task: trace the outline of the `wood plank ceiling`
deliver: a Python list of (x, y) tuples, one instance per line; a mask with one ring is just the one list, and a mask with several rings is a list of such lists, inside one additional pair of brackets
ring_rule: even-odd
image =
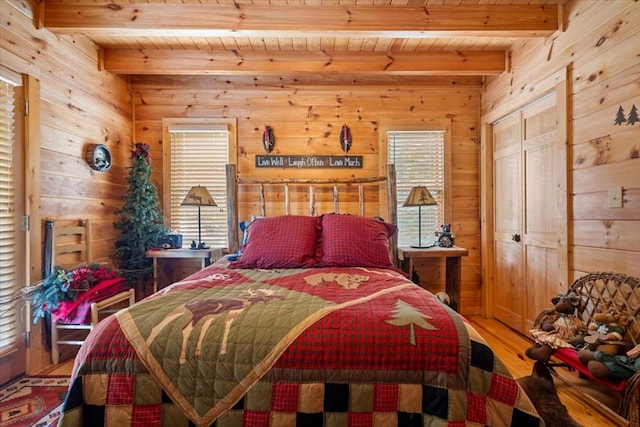
[(508, 67), (508, 53), (514, 46), (532, 38), (547, 37), (562, 27), (562, 6), (566, 0), (306, 0), (167, 1), (42, 0), (35, 18), (37, 24), (59, 35), (83, 34), (93, 40), (100, 50), (101, 66), (116, 74), (142, 75), (147, 74), (243, 76), (306, 75), (354, 77), (466, 75), (477, 76), (500, 74)]

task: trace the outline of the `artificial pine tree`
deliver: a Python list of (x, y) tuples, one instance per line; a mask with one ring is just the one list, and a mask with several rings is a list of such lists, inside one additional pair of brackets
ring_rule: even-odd
[(146, 251), (159, 245), (162, 237), (166, 232), (158, 201), (157, 189), (151, 181), (150, 152), (150, 146), (145, 143), (136, 143), (134, 148), (131, 152), (132, 163), (127, 180), (129, 188), (124, 200), (124, 206), (116, 212), (120, 219), (114, 224), (117, 229), (122, 230), (121, 236), (116, 240), (114, 257), (121, 271), (122, 275), (128, 279), (130, 284), (134, 285), (152, 274), (152, 261), (145, 256)]

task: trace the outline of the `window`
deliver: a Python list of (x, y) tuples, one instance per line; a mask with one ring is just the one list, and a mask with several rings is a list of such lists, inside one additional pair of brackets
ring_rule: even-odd
[(193, 206), (180, 206), (191, 187), (197, 185), (206, 187), (218, 206), (212, 207), (204, 206), (200, 208), (201, 217), (202, 240), (209, 247), (227, 247), (226, 168), (226, 164), (230, 162), (231, 149), (235, 150), (235, 124), (225, 123), (221, 121), (195, 122), (182, 119), (165, 120), (165, 148), (170, 155), (164, 157), (164, 174), (163, 207), (166, 225), (173, 231), (183, 235), (183, 246), (187, 248), (192, 240), (198, 241), (198, 208)]
[[(447, 189), (448, 181), (445, 176), (447, 171), (447, 148), (448, 132), (444, 126), (440, 129), (428, 130), (413, 129), (387, 130), (386, 134), (388, 147), (387, 163), (395, 165), (396, 173), (396, 178), (398, 233), (398, 246), (417, 245), (421, 234), (421, 245), (426, 246), (432, 244), (435, 240), (434, 232), (440, 230), (440, 226), (451, 216), (446, 215), (449, 195)], [(402, 207), (413, 186), (426, 186), (436, 201), (438, 206), (408, 207)], [(421, 214), (421, 232), (419, 234), (419, 214)]]
[(20, 170), (21, 152), (17, 147), (16, 134), (16, 120), (15, 116), (16, 94), (15, 86), (19, 77), (10, 80), (5, 77), (6, 72), (0, 69), (0, 355), (14, 348), (17, 340), (18, 303), (19, 299), (17, 291), (25, 283), (20, 283), (20, 268), (16, 246), (18, 235), (18, 217), (19, 213), (18, 192), (16, 187), (19, 183), (16, 177)]

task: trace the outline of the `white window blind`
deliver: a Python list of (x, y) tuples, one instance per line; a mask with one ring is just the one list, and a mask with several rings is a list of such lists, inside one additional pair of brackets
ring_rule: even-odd
[(14, 172), (13, 150), (14, 138), (14, 86), (0, 79), (0, 354), (14, 346), (16, 341), (17, 301), (15, 296), (18, 289), (17, 278), (17, 263), (15, 247), (16, 231), (16, 221), (15, 214), (16, 210)]
[[(396, 172), (397, 210), (398, 222), (398, 246), (418, 245), (418, 218), (420, 209), (422, 217), (422, 245), (431, 245), (435, 240), (434, 232), (440, 230), (440, 226), (444, 221), (444, 176), (445, 158), (444, 154), (445, 144), (444, 131), (389, 131), (387, 135), (389, 156), (388, 163), (395, 164)], [(426, 186), (438, 204), (437, 206), (410, 207), (402, 207), (413, 186)]]
[(172, 125), (167, 128), (170, 136), (170, 175), (169, 179), (170, 191), (170, 229), (183, 235), (183, 247), (188, 246), (192, 240), (198, 240), (198, 208), (194, 206), (180, 206), (191, 187), (197, 185), (206, 187), (217, 205), (213, 207), (205, 206), (201, 207), (202, 240), (209, 247), (227, 247), (226, 165), (228, 160), (229, 133), (226, 126), (216, 125)]

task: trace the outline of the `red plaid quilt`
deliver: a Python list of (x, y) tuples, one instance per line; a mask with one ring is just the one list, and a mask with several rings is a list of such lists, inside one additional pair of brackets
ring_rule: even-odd
[(101, 322), (81, 349), (74, 368), (74, 380), (67, 397), (60, 425), (186, 425), (249, 426), (326, 425), (371, 426), (456, 425), (534, 426), (541, 425), (534, 408), (503, 365), (475, 331), (463, 319), (424, 290), (392, 270), (369, 268), (328, 268), (277, 270), (230, 270), (214, 265)]

